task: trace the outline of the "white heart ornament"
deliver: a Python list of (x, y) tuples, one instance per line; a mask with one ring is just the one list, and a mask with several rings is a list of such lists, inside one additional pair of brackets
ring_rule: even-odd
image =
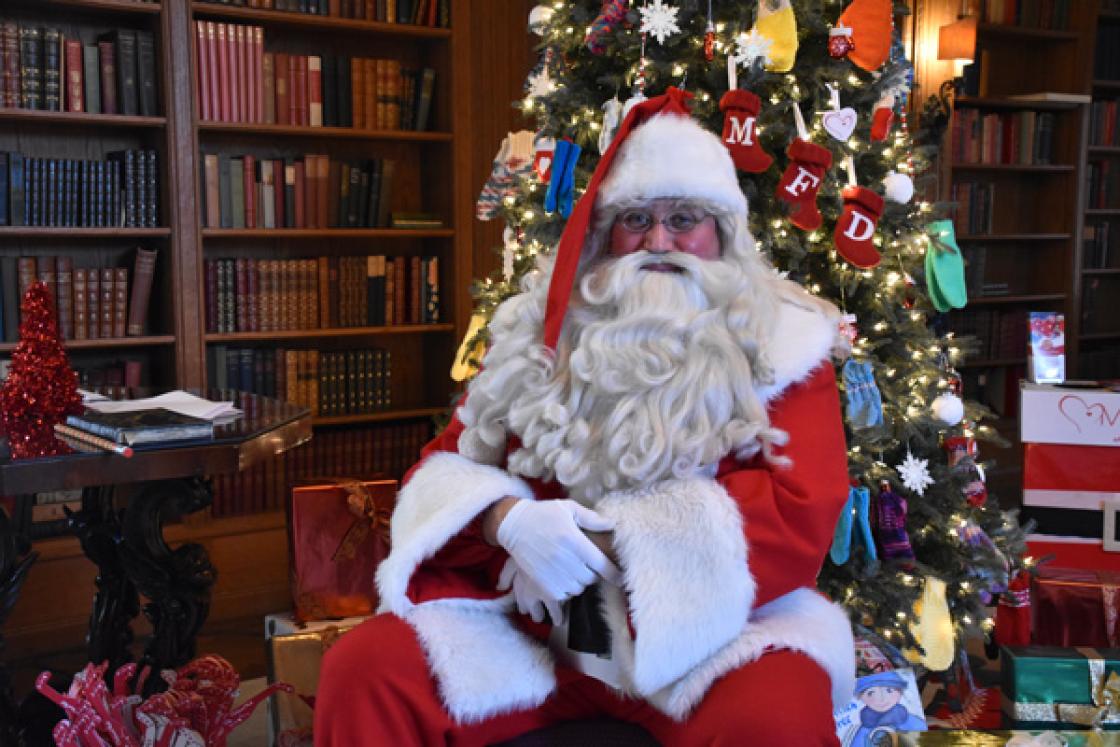
[(552, 159), (550, 156), (542, 156), (537, 159), (536, 170), (539, 177), (542, 181), (548, 177), (550, 170)]
[(822, 117), (823, 126), (830, 136), (839, 141), (844, 142), (851, 136), (857, 123), (857, 112), (849, 106), (836, 110), (825, 112)]

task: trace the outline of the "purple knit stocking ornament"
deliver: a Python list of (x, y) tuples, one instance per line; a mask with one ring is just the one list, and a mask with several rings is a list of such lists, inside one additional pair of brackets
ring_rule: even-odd
[(906, 528), (907, 502), (904, 498), (890, 489), (889, 483), (883, 483), (878, 499), (878, 513), (877, 530), (882, 559), (889, 561), (894, 561), (909, 565), (914, 563), (915, 557)]
[(606, 50), (606, 37), (625, 17), (629, 3), (628, 0), (604, 0), (600, 13), (592, 23), (586, 37), (585, 43), (593, 55), (602, 55)]

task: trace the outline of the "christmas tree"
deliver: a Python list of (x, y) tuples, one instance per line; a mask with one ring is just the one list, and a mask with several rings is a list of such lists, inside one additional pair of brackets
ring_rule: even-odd
[(28, 290), (21, 301), (20, 340), (13, 354), (8, 376), (0, 390), (0, 433), (8, 437), (12, 458), (30, 458), (66, 453), (71, 450), (54, 435), (53, 426), (64, 421), (67, 415), (80, 413), (82, 409), (77, 377), (70, 364), (59, 333), (52, 295), (45, 284), (36, 281)]
[(752, 232), (775, 267), (847, 313), (853, 355), (836, 373), (845, 400), (851, 497), (819, 579), (820, 589), (849, 609), (853, 622), (911, 653), (930, 669), (945, 669), (964, 637), (991, 630), (990, 603), (1021, 565), (1025, 537), (1013, 513), (1002, 511), (977, 470), (976, 439), (997, 438), (981, 405), (959, 399), (959, 379), (952, 367), (968, 350), (968, 341), (934, 333), (944, 311), (963, 306), (963, 272), (950, 221), (938, 220), (938, 206), (912, 197), (932, 146), (915, 148), (906, 122), (912, 72), (892, 19), (909, 13), (905, 3), (886, 0), (762, 0), (758, 3), (692, 0), (560, 0), (532, 10), (529, 28), (541, 37), (540, 62), (527, 81), (523, 112), (536, 120), (537, 133), (527, 158), (524, 138), (502, 149), (479, 204), (479, 217), (501, 218), (507, 226), (502, 270), (476, 284), (477, 311), (457, 365), (475, 366), (485, 343), (485, 322), (499, 303), (519, 290), (520, 279), (558, 240), (572, 201), (578, 199), (629, 102), (678, 86), (692, 93), (692, 115), (727, 142), (749, 204)]

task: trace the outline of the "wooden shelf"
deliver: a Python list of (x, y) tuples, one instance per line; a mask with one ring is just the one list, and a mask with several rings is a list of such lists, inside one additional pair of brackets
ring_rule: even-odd
[(8, 0), (8, 4), (39, 9), (52, 6), (83, 9), (91, 12), (104, 13), (152, 15), (159, 15), (162, 9), (161, 3), (147, 3), (134, 0), (19, 0), (15, 2)]
[(1057, 41), (1075, 41), (1080, 37), (1077, 32), (1061, 30), (1045, 29), (1006, 24), (986, 23), (978, 23), (977, 28), (978, 34), (989, 36), (999, 36), (1026, 39)]
[(976, 164), (964, 163), (955, 163), (951, 165), (954, 170), (963, 171), (1027, 172), (1040, 173), (1072, 173), (1076, 167), (1071, 164), (994, 164), (980, 163)]
[(1090, 145), (1087, 150), (1090, 154), (1113, 155), (1120, 155), (1120, 146)]
[(1010, 110), (1071, 110), (1083, 105), (1083, 102), (1044, 100), (1037, 100), (1019, 99), (1001, 96), (986, 96), (982, 97), (966, 96), (961, 96), (954, 99), (953, 106), (957, 108), (999, 109)]
[(1023, 233), (1021, 234), (965, 234), (956, 236), (957, 242), (1028, 242), (1049, 241), (1068, 240), (1073, 236), (1068, 233)]
[(1105, 332), (1084, 333), (1078, 336), (1081, 341), (1093, 341), (1116, 340), (1120, 340), (1120, 330)]
[(1120, 268), (1086, 268), (1081, 271), (1083, 275), (1105, 276), (1112, 275), (1120, 275)]
[(1120, 216), (1120, 208), (1091, 208), (1085, 210), (1085, 216)]
[(308, 330), (297, 330), (268, 332), (207, 333), (205, 337), (207, 342), (239, 342), (263, 340), (268, 341), (289, 339), (338, 338), (377, 335), (405, 335), (429, 333), (442, 333), (454, 330), (454, 324), (411, 324), (372, 327), (328, 328)]
[(248, 20), (267, 25), (340, 30), (419, 39), (448, 39), (451, 35), (451, 29), (430, 27), (408, 24), (385, 23), (372, 21), (348, 19), (295, 12), (257, 9), (195, 1), (191, 5), (194, 14), (216, 18)]
[(1120, 90), (1120, 80), (1112, 80), (1094, 79), (1092, 83), (1093, 88), (1104, 90)]
[(124, 128), (128, 127), (147, 128), (161, 128), (166, 126), (166, 118), (112, 114), (94, 114), (83, 112), (46, 111), (14, 108), (0, 108), (0, 122), (27, 122), (48, 125), (77, 125), (83, 127)]
[(405, 142), (450, 142), (454, 138), (451, 132), (440, 132), (400, 130), (375, 130), (334, 127), (311, 127), (254, 123), (236, 123), (201, 121), (196, 124), (201, 133), (214, 132), (236, 134), (282, 136), (312, 138), (365, 140), (385, 140)]
[[(175, 344), (175, 337), (171, 335), (152, 335), (118, 338), (103, 338), (87, 340), (70, 340), (64, 341), (65, 348), (69, 350), (87, 350), (108, 349), (128, 347), (146, 347), (169, 346)], [(0, 343), (0, 351), (13, 351), (18, 343), (10, 342), (8, 343)]]
[(413, 418), (432, 417), (447, 413), (450, 408), (449, 406), (437, 407), (406, 409), (354, 415), (328, 416), (317, 416), (313, 418), (313, 426), (333, 426), (379, 422)]
[(455, 235), (454, 229), (435, 229), (423, 230), (378, 228), (286, 229), (201, 229), (202, 238), (274, 238), (278, 239), (285, 238), (307, 239), (320, 238), (382, 238), (386, 239), (441, 238), (449, 238)]
[(1006, 367), (1021, 365), (1025, 365), (1027, 361), (1026, 358), (1006, 358), (1004, 359), (987, 359), (967, 360), (956, 367), (961, 368), (983, 368)]
[(106, 228), (68, 227), (16, 226), (1, 226), (0, 231), (0, 239), (8, 237), (34, 238), (41, 237), (78, 238), (110, 238), (117, 237), (126, 238), (165, 237), (171, 235), (171, 229), (166, 227), (158, 228), (124, 228), (120, 227)]
[(967, 306), (1017, 304), (1021, 303), (1044, 302), (1048, 303), (1063, 300), (1067, 297), (1064, 293), (1058, 293), (1056, 294), (1032, 294), (997, 296), (982, 296), (970, 298)]

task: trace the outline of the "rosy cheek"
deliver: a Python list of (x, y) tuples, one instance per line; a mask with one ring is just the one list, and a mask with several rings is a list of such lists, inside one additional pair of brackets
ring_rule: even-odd
[(638, 249), (641, 243), (642, 235), (630, 233), (618, 225), (612, 227), (610, 238), (610, 248), (609, 253), (613, 256), (622, 256), (632, 253)]

